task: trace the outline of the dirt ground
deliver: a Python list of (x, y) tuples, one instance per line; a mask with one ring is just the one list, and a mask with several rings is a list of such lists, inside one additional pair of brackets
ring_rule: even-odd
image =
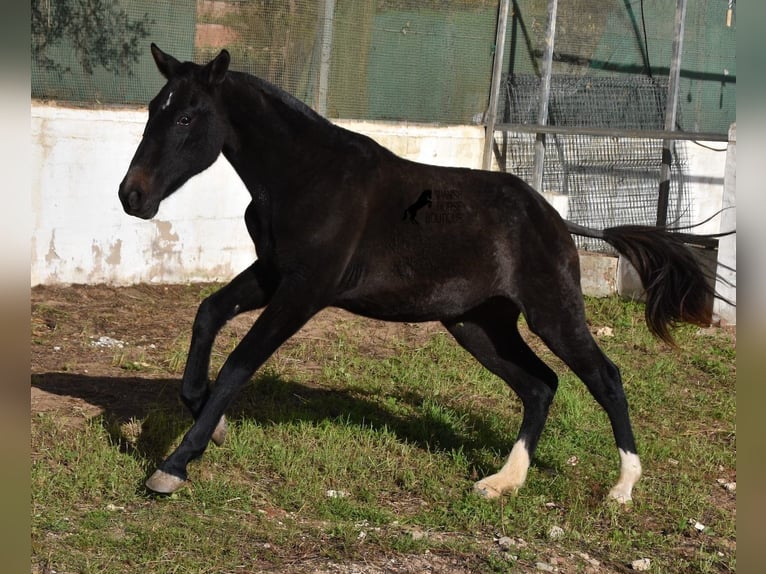
[[(204, 296), (216, 287), (204, 285), (141, 285), (134, 286), (78, 285), (65, 287), (39, 286), (32, 289), (31, 402), (32, 413), (52, 412), (73, 422), (86, 420), (106, 410), (120, 418), (141, 417), (146, 405), (167, 394), (169, 400), (175, 400), (187, 344), (197, 307)], [(438, 324), (398, 324), (362, 319), (338, 309), (326, 309), (313, 319), (286, 344), (296, 345), (306, 341), (332, 341), (340, 325), (352, 321), (357, 324), (360, 349), (371, 354), (383, 353), (391, 341), (425, 341), (429, 335), (443, 328)], [(236, 318), (223, 330), (219, 338), (240, 338), (252, 324), (256, 314), (250, 313)], [(93, 385), (94, 379), (111, 380), (110, 384)]]

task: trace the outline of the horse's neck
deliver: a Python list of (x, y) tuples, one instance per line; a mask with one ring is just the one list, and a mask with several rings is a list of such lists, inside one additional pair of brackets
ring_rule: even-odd
[(297, 102), (292, 102), (290, 96), (284, 96), (256, 81), (243, 80), (232, 83), (230, 92), (226, 96), (230, 112), (230, 123), (232, 131), (231, 145), (224, 147), (224, 154), (245, 182), (249, 184), (248, 179), (255, 178), (258, 185), (263, 185), (266, 180), (289, 177), (291, 173), (298, 173), (321, 160), (321, 153), (316, 153), (332, 138), (335, 127)]

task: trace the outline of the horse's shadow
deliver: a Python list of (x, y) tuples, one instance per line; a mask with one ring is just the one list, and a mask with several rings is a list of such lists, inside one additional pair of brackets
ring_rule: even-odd
[[(426, 398), (412, 391), (397, 395), (397, 402), (411, 405), (415, 414), (404, 416), (394, 412), (373, 396), (344, 389), (329, 389), (304, 384), (266, 373), (260, 375), (246, 387), (227, 413), (229, 421), (253, 420), (265, 425), (298, 422), (318, 423), (341, 418), (345, 424), (357, 424), (366, 428), (392, 431), (400, 440), (426, 450), (437, 451), (460, 450), (471, 468), (483, 476), (496, 462), (495, 455), (507, 452), (514, 436), (500, 436), (478, 412), (465, 410), (454, 413), (471, 432), (461, 433), (429, 409), (420, 408)], [(32, 385), (49, 393), (79, 398), (102, 409), (101, 423), (115, 446), (125, 453), (136, 458), (147, 472), (151, 473), (191, 424), (191, 416), (179, 400), (180, 380), (133, 377), (105, 377), (53, 372), (32, 375)], [(126, 435), (124, 424), (140, 422), (138, 433)]]

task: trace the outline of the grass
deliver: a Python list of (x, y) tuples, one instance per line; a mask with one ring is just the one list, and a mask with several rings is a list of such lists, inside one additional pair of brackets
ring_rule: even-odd
[[(146, 494), (140, 485), (162, 457), (178, 443), (191, 421), (177, 409), (157, 404), (144, 419), (121, 421), (96, 416), (81, 429), (46, 413), (32, 420), (32, 570), (67, 572), (207, 572), (308, 571), (301, 564), (384, 562), (391, 558), (424, 557), (477, 572), (533, 571), (536, 562), (556, 562), (562, 571), (584, 572), (593, 559), (603, 571), (623, 571), (632, 560), (650, 556), (653, 572), (727, 572), (736, 570), (735, 500), (716, 480), (736, 473), (735, 346), (727, 333), (684, 326), (677, 329), (678, 350), (656, 341), (645, 331), (641, 305), (612, 298), (588, 300), (588, 315), (593, 327), (609, 325), (615, 334), (599, 341), (622, 371), (645, 471), (628, 509), (604, 501), (617, 476), (618, 460), (607, 418), (577, 379), (548, 353), (540, 352), (560, 375), (560, 387), (524, 490), (498, 501), (480, 500), (471, 493), (472, 481), (501, 467), (520, 422), (521, 406), (502, 383), (481, 368), (445, 334), (436, 333), (415, 347), (396, 339), (378, 353), (365, 352), (359, 347), (358, 320), (338, 326), (337, 337), (287, 345), (260, 371), (230, 413), (230, 434), (223, 448), (210, 447), (202, 459), (190, 465), (191, 486), (163, 499)], [(115, 364), (129, 370), (149, 370), (180, 376), (188, 338), (179, 337), (172, 352), (150, 365), (151, 357), (115, 357)], [(237, 339), (224, 332), (212, 357), (216, 369)], [(506, 552), (496, 542), (500, 536), (511, 536), (513, 547)], [(565, 530), (554, 542), (547, 536), (554, 525)]]

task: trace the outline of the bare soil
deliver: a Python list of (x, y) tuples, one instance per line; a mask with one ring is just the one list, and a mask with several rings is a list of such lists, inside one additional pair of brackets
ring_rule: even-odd
[[(211, 293), (215, 285), (142, 285), (119, 287), (103, 285), (39, 286), (32, 289), (31, 402), (32, 413), (52, 412), (72, 422), (83, 421), (106, 411), (122, 419), (142, 416), (148, 404), (167, 395), (169, 400), (177, 394), (185, 350), (197, 308), (206, 293)], [(360, 318), (338, 309), (326, 309), (316, 316), (285, 345), (298, 345), (307, 341), (326, 342), (334, 340), (341, 325), (353, 325), (355, 342), (364, 352), (374, 355), (388, 353), (394, 341), (423, 342), (442, 327), (437, 324), (388, 323)], [(251, 326), (257, 314), (249, 313), (236, 318), (225, 327), (219, 338), (223, 340), (242, 337)]]

